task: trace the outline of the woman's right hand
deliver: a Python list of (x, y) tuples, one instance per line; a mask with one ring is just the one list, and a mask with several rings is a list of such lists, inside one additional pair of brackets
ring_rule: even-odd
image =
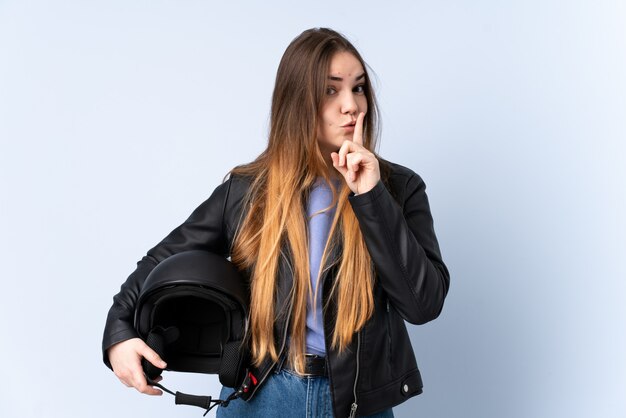
[[(117, 378), (128, 387), (133, 387), (142, 393), (149, 395), (162, 395), (162, 391), (148, 385), (141, 365), (142, 358), (146, 359), (155, 366), (162, 369), (166, 368), (166, 364), (155, 351), (150, 348), (144, 341), (139, 338), (133, 338), (113, 345), (107, 350), (110, 363)], [(154, 381), (161, 381), (160, 377)]]

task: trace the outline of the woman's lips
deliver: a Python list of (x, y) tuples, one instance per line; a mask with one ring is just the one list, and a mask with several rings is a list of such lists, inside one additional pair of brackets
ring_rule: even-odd
[(355, 121), (352, 121), (346, 124), (341, 126), (341, 128), (343, 128), (349, 131), (353, 131), (355, 127), (356, 123)]

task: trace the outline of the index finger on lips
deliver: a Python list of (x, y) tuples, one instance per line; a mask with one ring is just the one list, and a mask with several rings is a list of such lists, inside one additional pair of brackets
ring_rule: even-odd
[(363, 125), (365, 113), (364, 112), (360, 112), (357, 118), (357, 120), (355, 124), (355, 128), (353, 136), (353, 142), (354, 142), (360, 145), (363, 145)]

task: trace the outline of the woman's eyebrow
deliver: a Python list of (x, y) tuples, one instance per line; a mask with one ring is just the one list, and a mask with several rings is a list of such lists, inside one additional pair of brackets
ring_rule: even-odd
[[(335, 76), (330, 75), (329, 74), (328, 79), (335, 81), (343, 81), (343, 78)], [(365, 75), (365, 73), (363, 73), (354, 79), (357, 81), (364, 77)]]

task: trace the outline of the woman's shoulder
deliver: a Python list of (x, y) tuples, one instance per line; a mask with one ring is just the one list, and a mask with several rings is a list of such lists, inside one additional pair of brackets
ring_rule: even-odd
[(242, 174), (238, 173), (228, 173), (224, 178), (223, 183), (230, 183), (233, 185), (250, 186), (254, 179), (252, 176)]
[(216, 188), (214, 193), (218, 193), (223, 195), (224, 200), (229, 202), (242, 200), (241, 199), (245, 196), (253, 181), (251, 177), (239, 174), (228, 173), (223, 179), (221, 183)]
[(407, 187), (408, 183), (417, 184), (423, 183), (422, 177), (412, 169), (403, 165), (380, 158), (379, 157), (379, 162), (381, 170), (381, 175), (388, 186), (394, 187), (394, 189)]

